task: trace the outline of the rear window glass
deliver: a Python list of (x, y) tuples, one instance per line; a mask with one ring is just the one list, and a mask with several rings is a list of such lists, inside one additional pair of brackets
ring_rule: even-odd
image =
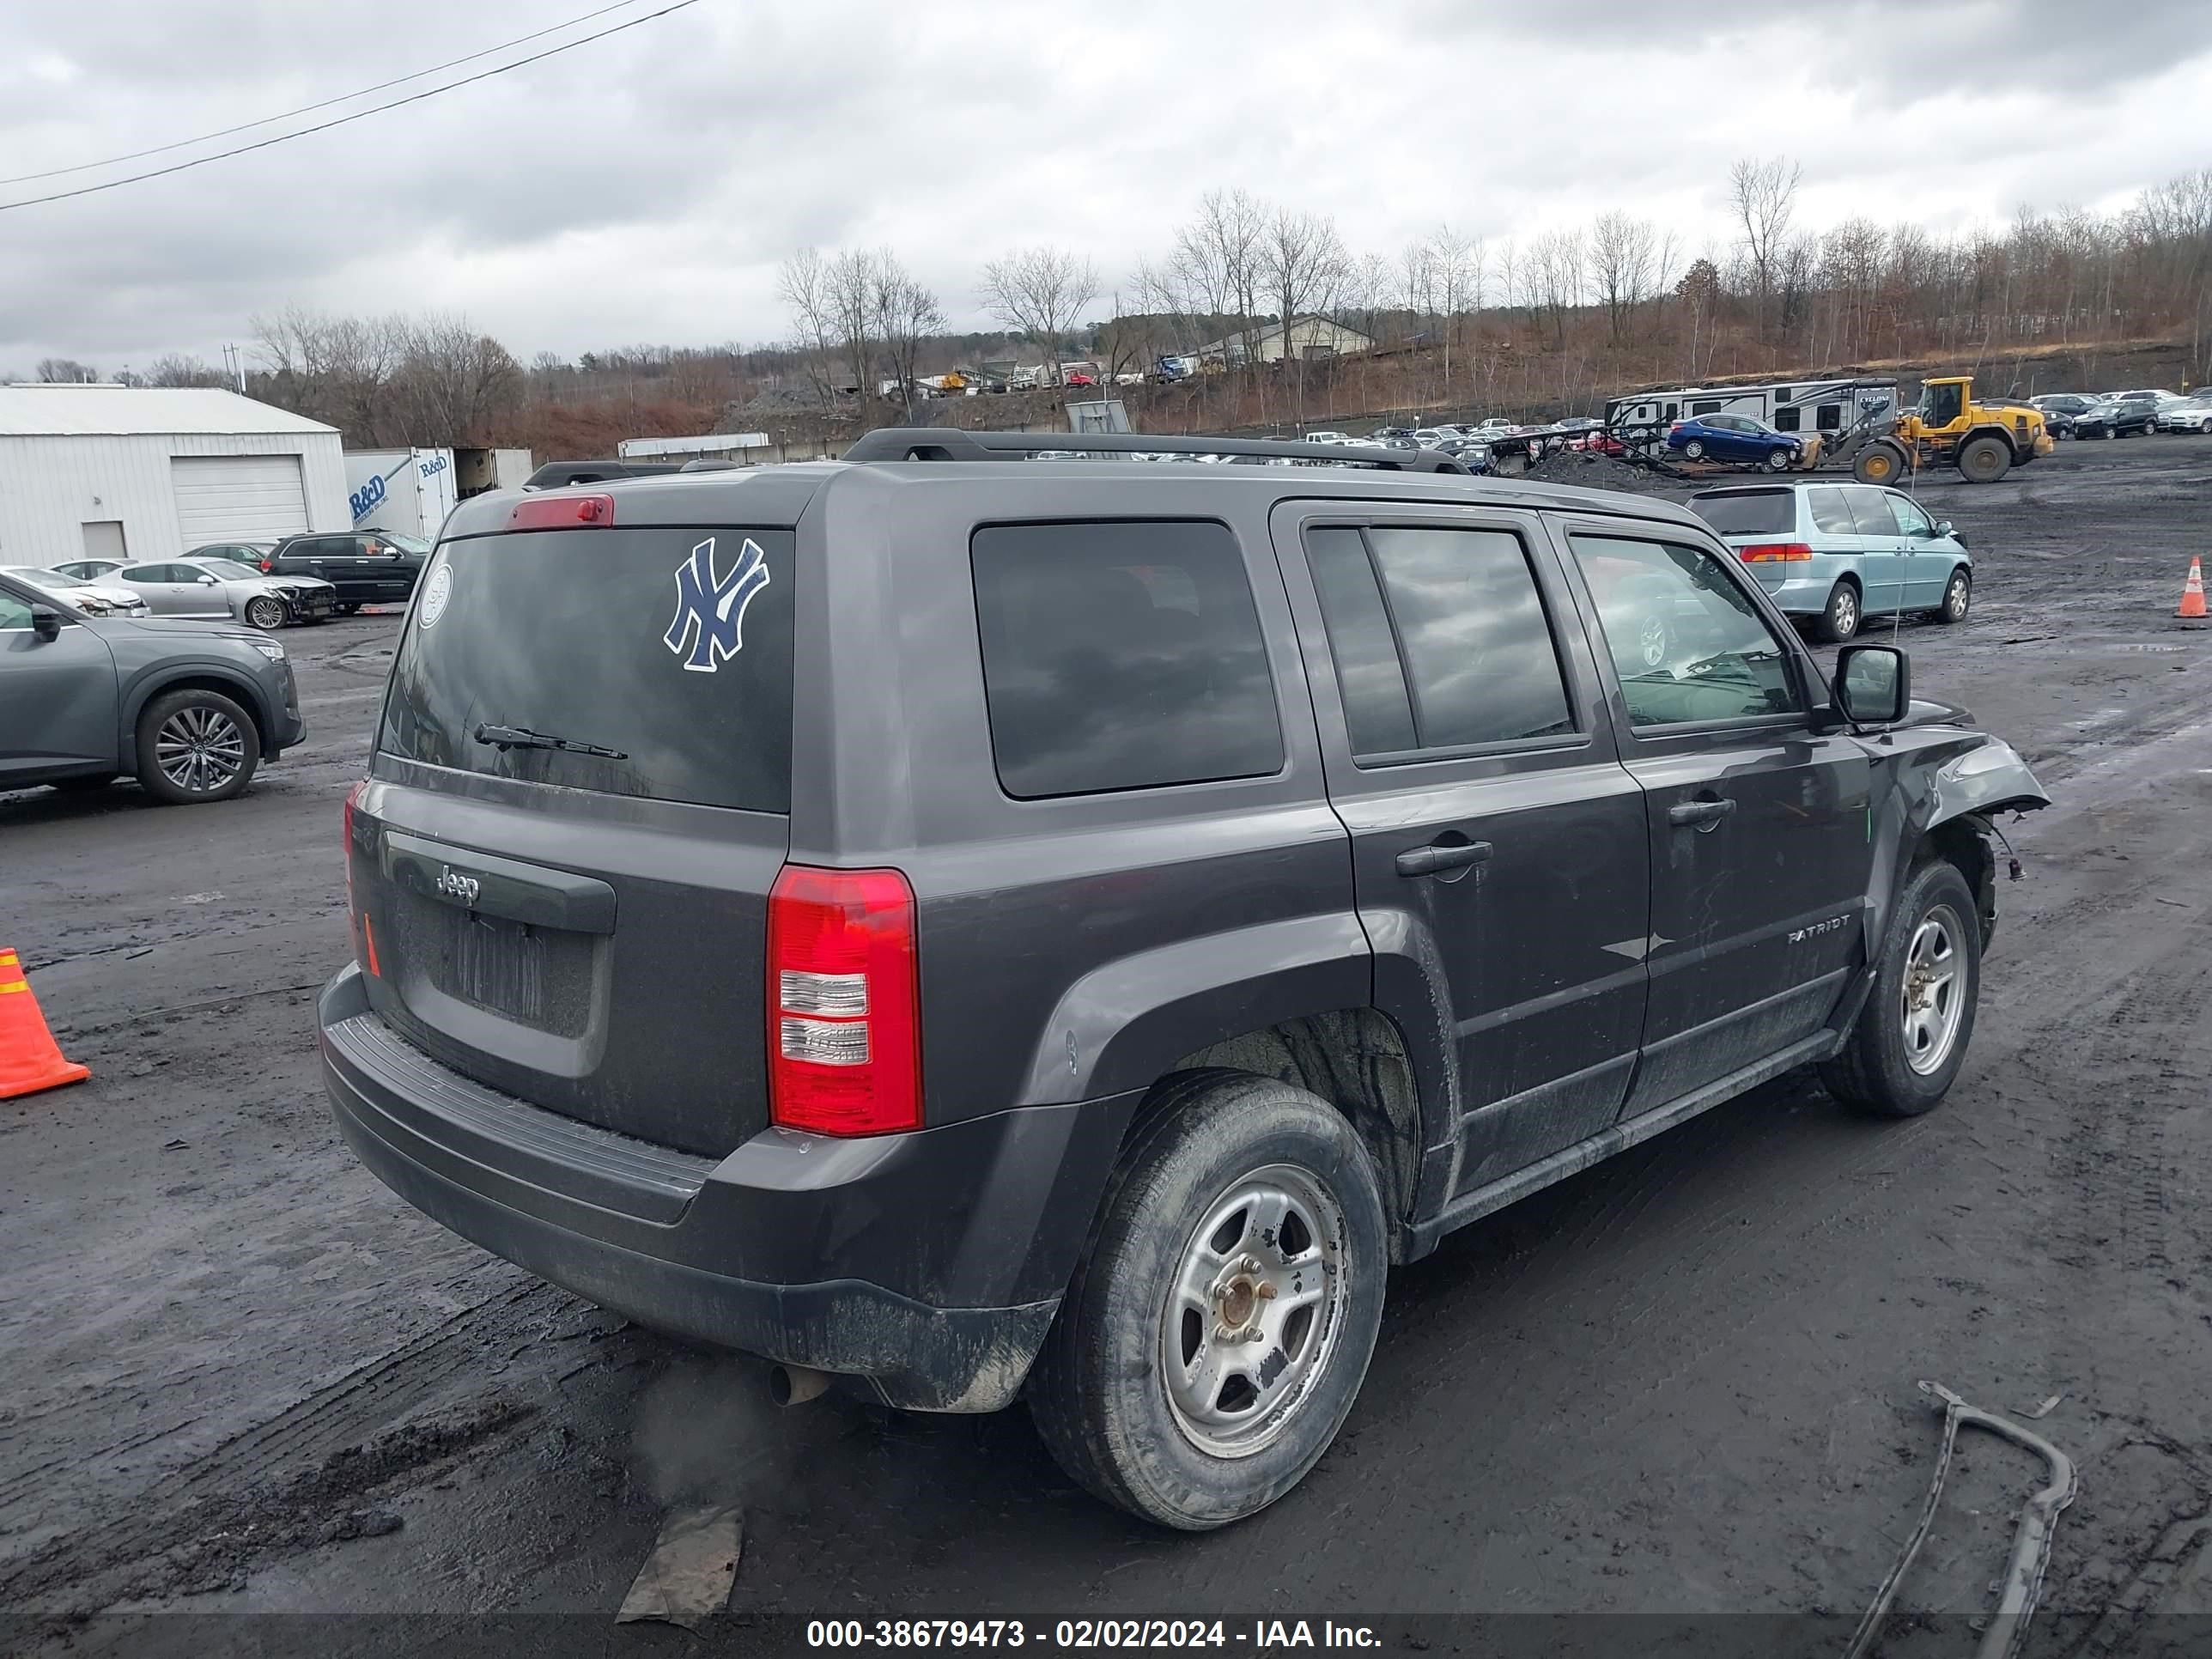
[(1794, 494), (1786, 489), (1709, 495), (1692, 498), (1689, 507), (1722, 537), (1786, 533), (1796, 527)]
[[(385, 753), (434, 765), (599, 793), (775, 812), (790, 808), (794, 534), (788, 529), (651, 528), (516, 533), (447, 542), (427, 572), (398, 647), (380, 745)], [(496, 740), (501, 727), (613, 752), (604, 754)]]
[(971, 554), (991, 737), (1000, 782), (1012, 797), (1034, 799), (1273, 774), (1285, 758), (1274, 691), (1243, 555), (1233, 533), (1218, 522), (1121, 521), (982, 527), (973, 535)]

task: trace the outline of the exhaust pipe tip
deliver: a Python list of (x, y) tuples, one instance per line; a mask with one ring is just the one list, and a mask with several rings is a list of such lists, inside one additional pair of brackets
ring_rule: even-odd
[(774, 1403), (779, 1407), (788, 1407), (805, 1403), (817, 1398), (830, 1389), (834, 1380), (830, 1374), (810, 1367), (777, 1364), (772, 1366), (769, 1376), (769, 1394)]

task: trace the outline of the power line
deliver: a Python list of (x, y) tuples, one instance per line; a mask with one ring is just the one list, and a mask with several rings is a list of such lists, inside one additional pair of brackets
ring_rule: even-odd
[(0, 212), (92, 194), (177, 173), (342, 126), (377, 113), (425, 100), (521, 68), (651, 21), (698, 3), (698, 0), (675, 0), (659, 9), (563, 44), (461, 79), (326, 121), (204, 156), (106, 182), (0, 204)]
[(0, 185), (33, 181), (109, 167), (246, 131), (343, 103), (497, 53), (592, 20), (634, 3), (638, 0), (618, 0), (557, 25), (538, 30), (458, 58), (276, 115), (171, 143), (98, 161), (1, 179)]

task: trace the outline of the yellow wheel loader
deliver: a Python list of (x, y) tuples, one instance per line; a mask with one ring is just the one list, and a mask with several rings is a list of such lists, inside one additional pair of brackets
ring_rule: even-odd
[(1946, 376), (1923, 380), (1917, 406), (1899, 416), (1887, 432), (1866, 434), (1849, 454), (1830, 451), (1830, 460), (1850, 460), (1856, 478), (1863, 483), (1888, 485), (1907, 472), (1952, 465), (1969, 482), (1990, 483), (2003, 478), (2012, 468), (2051, 453), (2055, 446), (2039, 411), (2025, 404), (1977, 403), (1973, 398), (1972, 376)]

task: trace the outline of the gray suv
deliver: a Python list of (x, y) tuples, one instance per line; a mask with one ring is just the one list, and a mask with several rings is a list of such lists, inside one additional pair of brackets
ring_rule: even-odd
[[(1390, 1266), (1424, 1256), (1450, 1231), (1793, 1068), (1817, 1064), (1832, 1092), (1877, 1115), (1924, 1113), (1945, 1095), (1966, 1050), (1995, 903), (1990, 815), (2047, 802), (2021, 757), (1948, 708), (1911, 701), (1903, 653), (1847, 647), (1832, 684), (1753, 576), (1692, 513), (1643, 497), (1480, 479), (1429, 453), (1087, 434), (1082, 459), (1024, 459), (1054, 437), (891, 430), (865, 438), (843, 461), (472, 497), (456, 508), (403, 630), (368, 777), (349, 798), (345, 833), (356, 956), (319, 1000), (324, 1073), (344, 1137), (400, 1196), (484, 1247), (646, 1326), (769, 1358), (790, 1398), (833, 1385), (908, 1410), (984, 1413), (1024, 1399), (1060, 1462), (1093, 1493), (1168, 1527), (1218, 1527), (1281, 1498), (1329, 1446), (1370, 1363)], [(1136, 449), (1291, 464), (1160, 466), (1111, 459)]]
[(228, 799), (247, 787), (258, 765), (300, 741), (303, 731), (294, 678), (283, 646), (264, 635), (212, 623), (83, 616), (26, 584), (0, 575), (0, 790), (47, 784), (64, 789), (97, 789), (128, 772), (155, 799), (176, 805)]

